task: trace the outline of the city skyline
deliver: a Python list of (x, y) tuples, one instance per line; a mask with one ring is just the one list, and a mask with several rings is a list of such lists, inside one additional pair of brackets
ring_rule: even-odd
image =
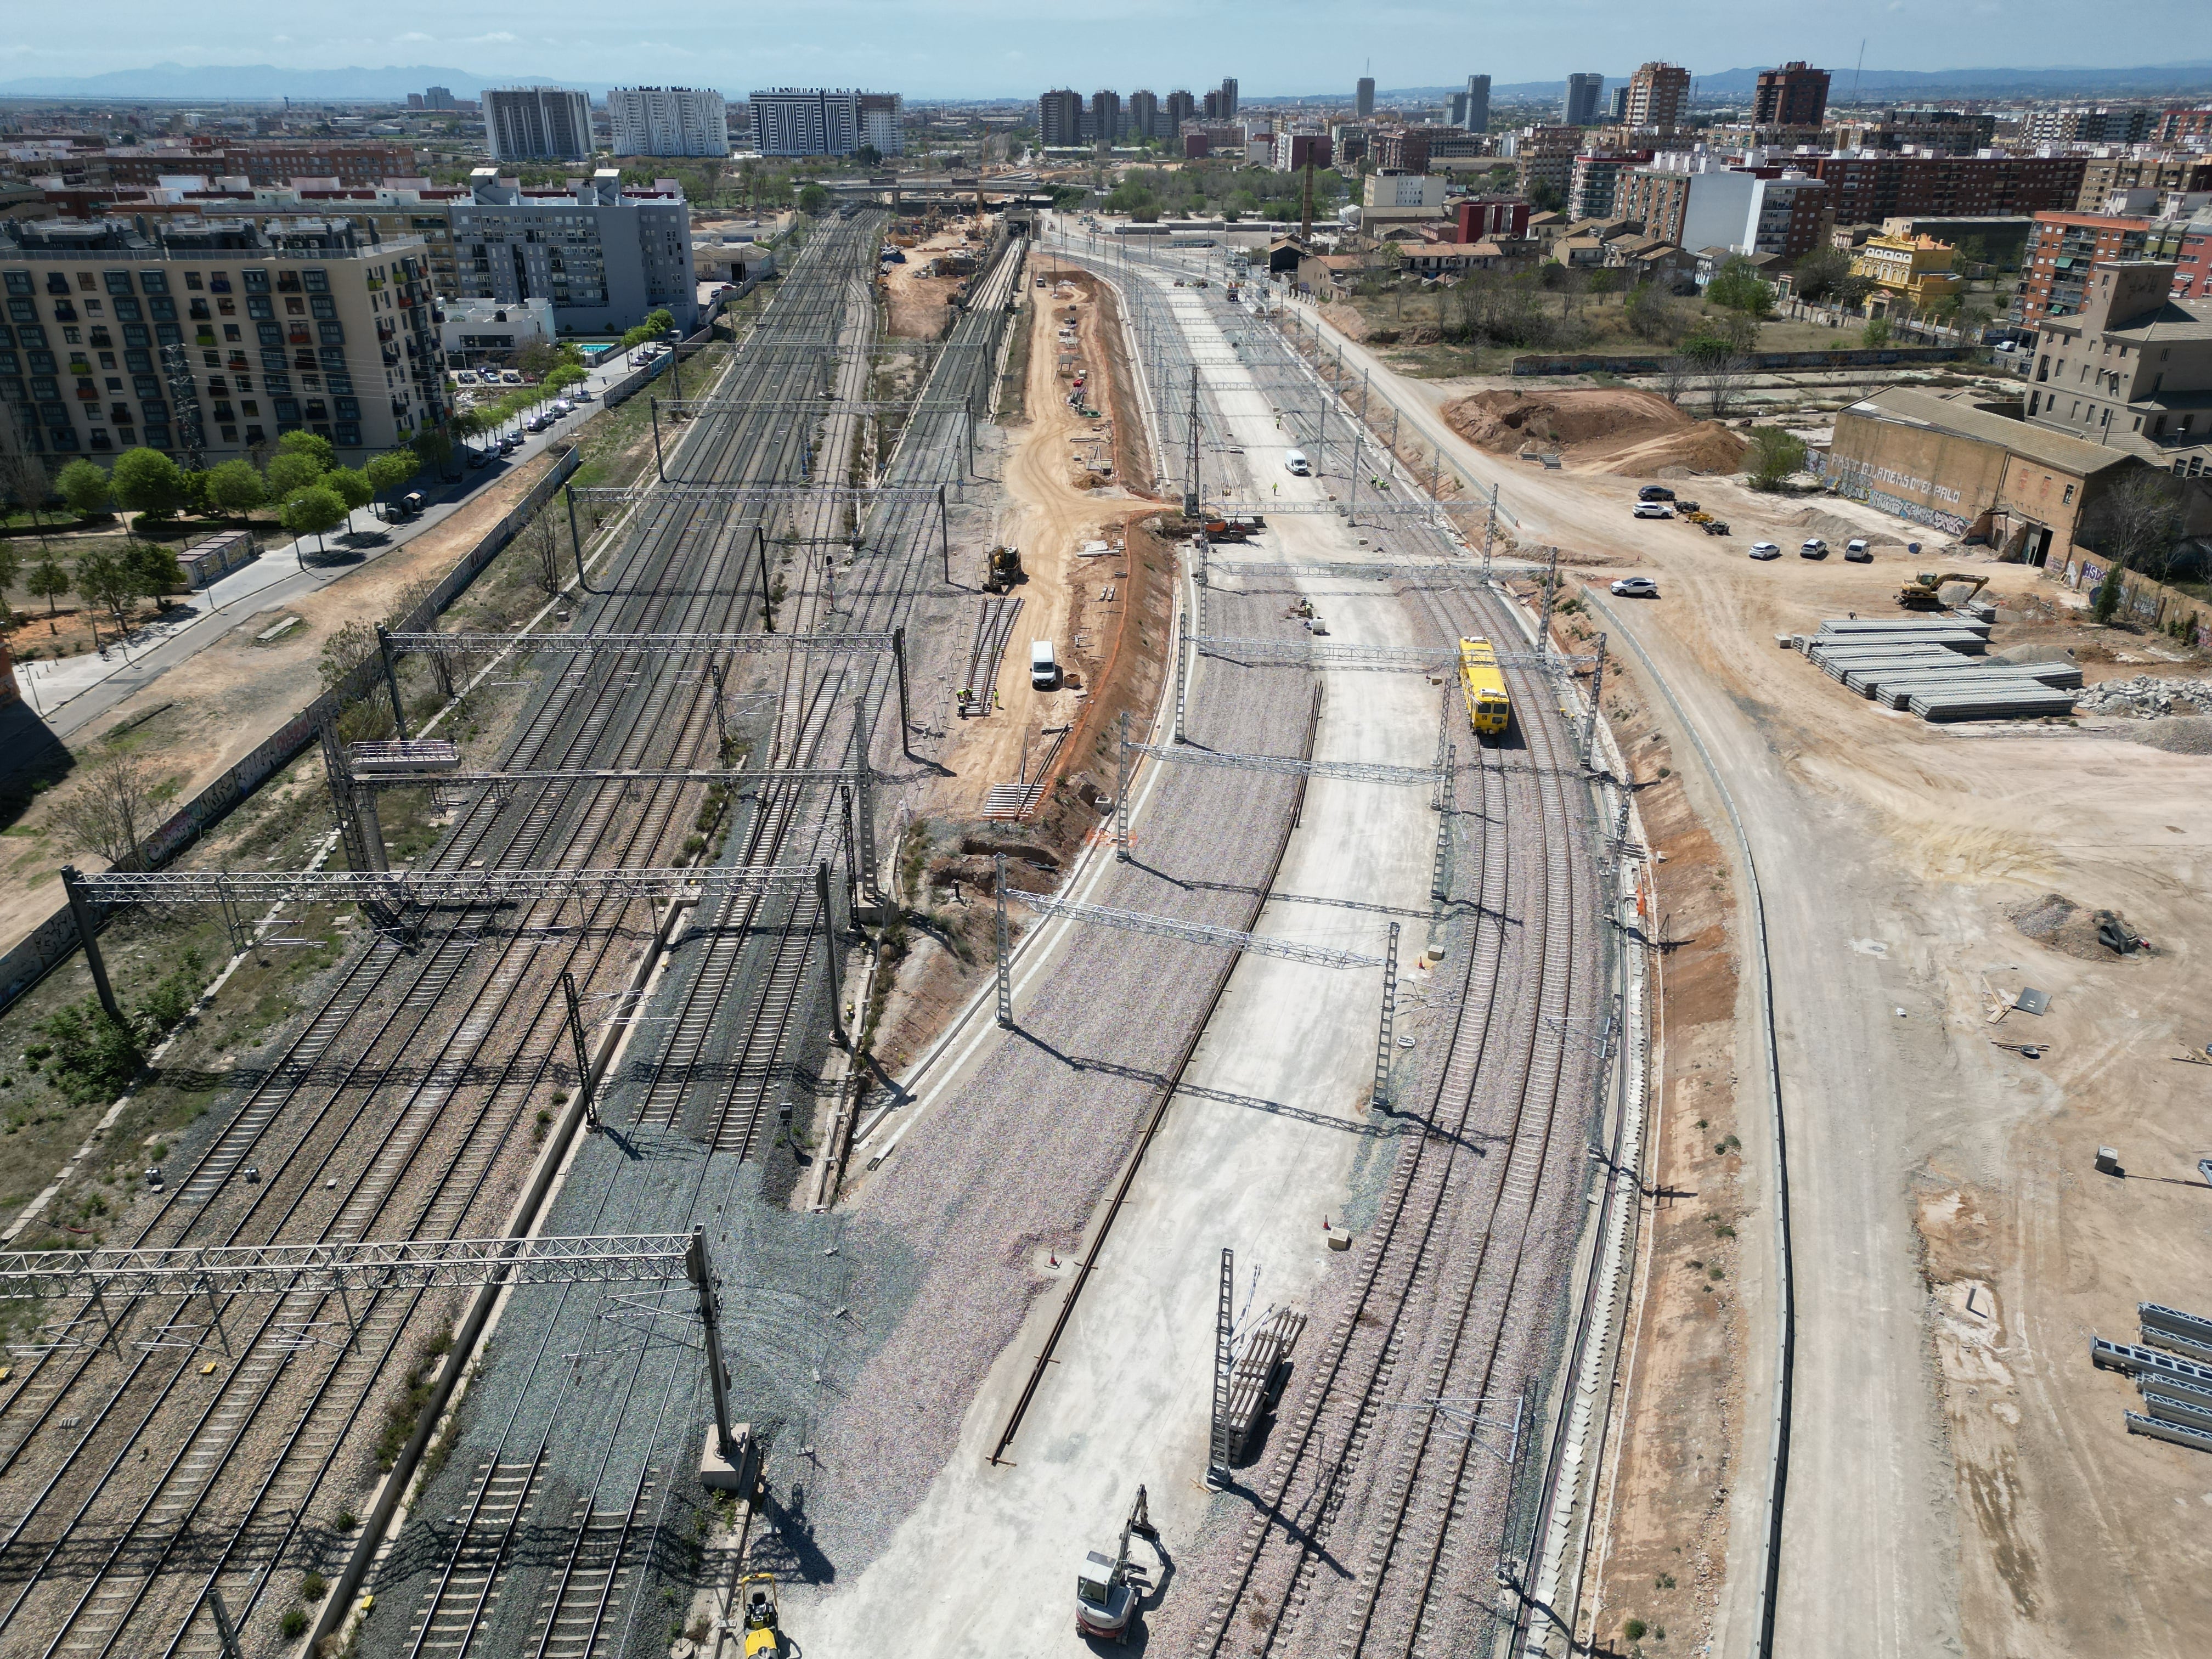
[[(1195, 17), (1158, 0), (1096, 21), (1048, 16), (994, 0), (894, 4), (889, 0), (849, 0), (755, 21), (745, 34), (690, 25), (695, 11), (655, 0), (625, 8), (618, 26), (602, 9), (552, 0), (519, 27), (456, 28), (446, 10), (405, 3), (382, 13), (386, 28), (363, 33), (359, 12), (312, 0), (269, 33), (266, 13), (218, 4), (185, 15), (148, 0), (117, 0), (94, 41), (66, 13), (27, 13), (0, 51), (0, 85), (27, 79), (145, 71), (163, 64), (309, 70), (461, 65), (488, 80), (553, 75), (570, 61), (589, 62), (590, 75), (557, 76), (569, 84), (672, 79), (741, 94), (748, 84), (876, 83), (901, 86), (910, 98), (1023, 98), (1049, 84), (1145, 85), (1170, 64), (1198, 83), (1237, 73), (1256, 96), (1352, 96), (1352, 80), (1328, 31), (1294, 27), (1317, 6), (1237, 4)], [(1841, 0), (1815, 17), (1748, 18), (1717, 0), (1690, 0), (1658, 17), (1623, 0), (1564, 0), (1536, 18), (1474, 21), (1460, 10), (1417, 3), (1390, 13), (1373, 70), (1379, 94), (1438, 84), (1437, 62), (1455, 61), (1491, 76), (1498, 90), (1593, 70), (1579, 42), (1601, 30), (1613, 62), (1595, 67), (1613, 82), (1648, 58), (1685, 64), (1703, 76), (1803, 58), (1831, 67), (1844, 94), (1863, 42), (1869, 64), (1900, 59), (1964, 70), (1992, 68), (1992, 26), (2010, 40), (2070, 38), (2080, 15), (2066, 0), (1979, 0), (1953, 13), (1912, 16), (1910, 40), (1894, 0)], [(2212, 56), (2212, 21), (2196, 0), (2116, 0), (2108, 9), (2105, 68), (2137, 68), (2148, 54), (2124, 43), (2155, 38), (2177, 69)], [(2064, 64), (2014, 63), (2011, 70), (2094, 68), (2078, 52)], [(2048, 47), (2020, 52), (2022, 59), (2047, 59)]]

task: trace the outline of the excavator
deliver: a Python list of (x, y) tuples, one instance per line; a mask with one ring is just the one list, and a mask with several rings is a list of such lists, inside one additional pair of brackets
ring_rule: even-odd
[(985, 592), (1003, 593), (1027, 579), (1022, 567), (1018, 547), (1001, 544), (992, 548), (989, 552), (988, 573), (983, 586)]
[(1950, 583), (1969, 583), (1970, 590), (1958, 603), (1961, 605), (1970, 601), (1989, 583), (1989, 576), (1963, 572), (1921, 572), (1896, 594), (1896, 602), (1903, 608), (1917, 611), (1936, 611), (1947, 608), (1940, 591)]
[(1150, 1523), (1146, 1488), (1139, 1486), (1133, 1509), (1121, 1533), (1116, 1558), (1110, 1559), (1097, 1551), (1088, 1552), (1079, 1569), (1075, 1629), (1079, 1637), (1121, 1644), (1127, 1642), (1139, 1597), (1137, 1588), (1131, 1583), (1129, 1553), (1132, 1534), (1156, 1540), (1157, 1529)]

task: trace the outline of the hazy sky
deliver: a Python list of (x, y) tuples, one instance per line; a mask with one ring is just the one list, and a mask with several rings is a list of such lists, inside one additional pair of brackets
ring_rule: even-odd
[(510, 6), (242, 0), (94, 0), (89, 10), (15, 0), (0, 39), (0, 80), (135, 68), (161, 61), (316, 68), (424, 64), (585, 82), (669, 82), (743, 91), (757, 84), (855, 84), (921, 96), (1032, 94), (1049, 85), (1200, 88), (1234, 73), (1249, 93), (1328, 92), (1347, 87), (1370, 60), (1380, 86), (1437, 85), (1482, 71), (1500, 83), (1557, 78), (1575, 69), (1622, 75), (1647, 58), (1684, 63), (1699, 73), (1803, 58), (1847, 77), (1864, 38), (1869, 68), (2127, 66), (2212, 59), (2212, 3), (2196, 0), (1802, 0), (1761, 5), (1741, 0), (1562, 0), (1480, 7), (1402, 0), (1348, 5), (1310, 0), (808, 0), (700, 6), (695, 0), (529, 0)]

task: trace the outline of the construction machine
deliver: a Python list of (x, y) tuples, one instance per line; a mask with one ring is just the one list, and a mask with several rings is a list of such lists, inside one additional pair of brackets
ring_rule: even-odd
[(1936, 611), (1947, 608), (1940, 590), (1950, 583), (1969, 583), (1969, 592), (1958, 602), (1960, 605), (1972, 600), (1990, 580), (1986, 575), (1959, 572), (1921, 572), (1896, 594), (1896, 602), (1903, 608), (1917, 611)]
[(1079, 1570), (1076, 1630), (1079, 1637), (1126, 1643), (1139, 1597), (1137, 1588), (1132, 1583), (1129, 1560), (1130, 1540), (1133, 1534), (1155, 1539), (1158, 1534), (1149, 1520), (1146, 1489), (1139, 1486), (1133, 1509), (1120, 1536), (1118, 1553), (1112, 1559), (1096, 1551), (1087, 1553)]
[(743, 1607), (744, 1659), (779, 1659), (784, 1649), (774, 1575), (763, 1573), (747, 1576), (740, 1581), (740, 1601)]
[(1012, 586), (1025, 580), (1018, 546), (1002, 544), (992, 548), (989, 552), (988, 574), (983, 586), (986, 592), (1005, 593)]

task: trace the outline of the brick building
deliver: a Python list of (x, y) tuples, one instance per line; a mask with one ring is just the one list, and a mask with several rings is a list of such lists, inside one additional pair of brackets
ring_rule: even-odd
[(2013, 307), (2012, 321), (2021, 326), (2036, 326), (2047, 318), (2069, 316), (2081, 309), (2091, 268), (2100, 261), (2139, 260), (2172, 254), (2178, 272), (2185, 274), (2205, 269), (2202, 264), (2183, 264), (2179, 260), (2189, 230), (2180, 222), (2156, 222), (2146, 218), (2065, 212), (2039, 213), (2022, 260), (2022, 282)]
[(1801, 60), (1785, 64), (1778, 69), (1761, 71), (1758, 77), (1753, 118), (1753, 126), (1820, 126), (1823, 120), (1831, 79), (1828, 70), (1810, 67)]
[(2080, 155), (2052, 157), (1914, 155), (1858, 152), (1795, 158), (1806, 172), (1828, 184), (1836, 223), (1877, 223), (1889, 217), (1911, 215), (1985, 216), (2071, 210), (2079, 197), (2087, 160)]

